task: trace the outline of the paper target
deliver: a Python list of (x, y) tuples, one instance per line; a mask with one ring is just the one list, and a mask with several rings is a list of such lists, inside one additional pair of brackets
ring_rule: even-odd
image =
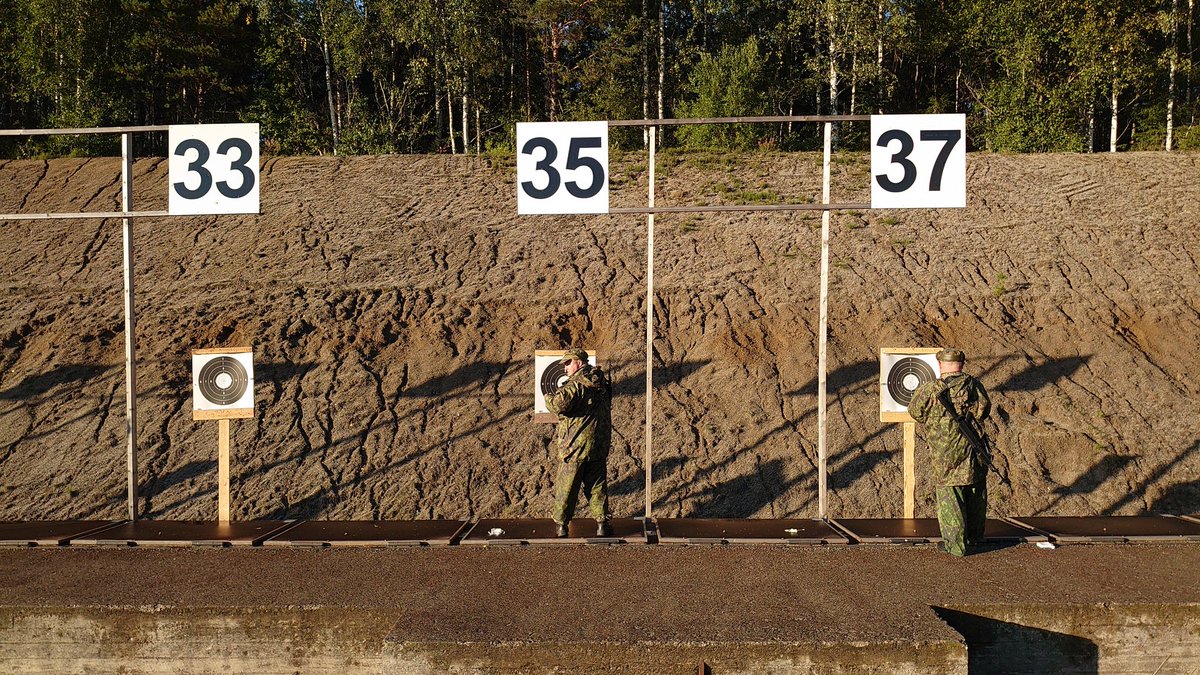
[[(535, 376), (534, 381), (534, 421), (553, 422), (557, 417), (548, 411), (545, 402), (545, 397), (557, 391), (568, 378), (564, 364), (559, 363), (564, 350), (536, 350), (534, 361)], [(588, 361), (593, 367), (597, 365), (596, 353), (592, 350), (587, 350), (589, 355)]]
[(249, 417), (253, 409), (253, 358), (249, 348), (196, 349), (193, 353), (193, 411), (196, 418)]
[(880, 350), (880, 405), (881, 421), (890, 422), (908, 422), (913, 421), (906, 410), (917, 388), (922, 384), (940, 377), (940, 369), (935, 356), (938, 348), (901, 348)]
[(555, 361), (544, 369), (539, 379), (539, 387), (543, 397), (553, 394), (567, 381), (568, 377), (564, 364), (559, 361)]
[(203, 398), (212, 403), (219, 406), (228, 406), (237, 402), (246, 393), (248, 381), (248, 375), (244, 367), (234, 358), (227, 356), (219, 356), (204, 364), (198, 376), (198, 388)]

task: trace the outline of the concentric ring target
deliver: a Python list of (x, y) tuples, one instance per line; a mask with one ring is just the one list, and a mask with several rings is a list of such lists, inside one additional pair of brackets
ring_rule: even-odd
[(541, 393), (545, 396), (553, 394), (565, 383), (568, 378), (564, 365), (559, 361), (555, 361), (544, 369), (541, 375), (539, 384)]
[(906, 357), (897, 361), (891, 368), (887, 374), (886, 380), (888, 393), (897, 404), (906, 406), (911, 402), (914, 391), (922, 384), (937, 378), (933, 369), (928, 363), (921, 359), (913, 357)]
[(198, 387), (202, 396), (213, 404), (225, 406), (234, 404), (246, 394), (249, 379), (245, 367), (235, 358), (228, 356), (218, 356), (203, 364), (198, 376)]

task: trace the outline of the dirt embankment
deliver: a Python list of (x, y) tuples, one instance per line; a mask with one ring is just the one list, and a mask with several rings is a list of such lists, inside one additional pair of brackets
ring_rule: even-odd
[[(642, 217), (516, 217), (512, 174), (463, 157), (273, 158), (263, 165), (262, 215), (143, 220), (135, 223), (140, 465), (144, 513), (155, 518), (215, 518), (216, 424), (190, 419), (190, 349), (254, 344), (257, 418), (234, 422), (234, 517), (398, 518), (543, 516), (551, 502), (550, 426), (531, 424), (534, 350), (575, 344), (596, 348), (614, 375), (616, 434), (609, 468), (614, 511), (623, 517), (642, 513), (646, 225)], [(899, 516), (901, 509), (901, 429), (878, 421), (878, 349), (885, 346), (956, 345), (968, 351), (969, 367), (994, 393), (999, 470), (989, 480), (995, 513), (1093, 514), (1200, 511), (1200, 312), (1200, 180), (1200, 155), (1135, 153), (1118, 155), (971, 156), (967, 210), (844, 212), (834, 218), (830, 312), (830, 513), (842, 516)], [(654, 504), (658, 516), (815, 517), (819, 214), (660, 216), (656, 233)], [(0, 222), (0, 519), (122, 517), (125, 497), (123, 334), (120, 221)], [(813, 156), (693, 157), (667, 159), (657, 192), (666, 204), (819, 198), (819, 159)], [(0, 213), (117, 209), (119, 166), (111, 159), (0, 163)], [(633, 205), (645, 201), (645, 158), (628, 154), (614, 170), (614, 204)], [(165, 208), (165, 162), (146, 160), (137, 164), (136, 208)], [(847, 157), (836, 163), (834, 201), (866, 200), (866, 161)], [(918, 515), (932, 515), (930, 486), (918, 480)]]

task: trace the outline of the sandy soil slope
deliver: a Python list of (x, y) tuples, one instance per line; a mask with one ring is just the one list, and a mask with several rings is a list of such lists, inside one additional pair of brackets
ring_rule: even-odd
[[(616, 432), (609, 471), (615, 513), (640, 516), (643, 499), (645, 223), (641, 216), (516, 217), (512, 169), (462, 157), (269, 158), (263, 168), (262, 215), (139, 220), (135, 225), (143, 513), (154, 518), (215, 518), (216, 423), (191, 420), (190, 349), (251, 343), (255, 345), (257, 418), (234, 422), (234, 517), (390, 518), (543, 516), (551, 501), (551, 426), (531, 424), (534, 349), (581, 345), (596, 348), (616, 380)], [(834, 220), (830, 313), (830, 513), (842, 516), (899, 516), (901, 509), (901, 429), (878, 421), (878, 348), (885, 346), (959, 345), (994, 396), (999, 459), (990, 483), (994, 513), (1073, 515), (1200, 512), (1200, 313), (1200, 232), (1200, 154), (1135, 153), (1114, 155), (971, 156), (967, 210), (841, 212)], [(816, 517), (816, 339), (820, 221), (818, 212), (660, 216), (656, 232), (654, 505), (658, 516)], [(0, 519), (122, 517), (125, 497), (123, 336), (120, 221), (0, 221)], [(667, 158), (660, 170), (660, 205), (819, 199), (819, 158), (813, 155), (721, 156), (699, 154)], [(0, 213), (117, 209), (119, 175), (115, 159), (0, 162)], [(645, 156), (629, 154), (614, 162), (614, 206), (645, 203)], [(867, 200), (867, 160), (849, 155), (835, 161), (835, 201)], [(148, 159), (137, 164), (136, 208), (165, 208), (166, 163)], [(932, 515), (930, 485), (918, 481), (918, 515)]]

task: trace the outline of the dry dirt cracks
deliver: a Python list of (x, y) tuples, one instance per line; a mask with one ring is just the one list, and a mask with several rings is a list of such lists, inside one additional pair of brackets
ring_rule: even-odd
[[(216, 511), (216, 423), (191, 420), (190, 350), (248, 343), (255, 348), (256, 418), (234, 422), (234, 518), (404, 519), (544, 516), (551, 502), (551, 426), (531, 423), (534, 349), (595, 348), (616, 382), (610, 491), (617, 516), (642, 514), (646, 239), (644, 218), (636, 216), (517, 217), (512, 169), (470, 157), (268, 158), (262, 169), (262, 216), (142, 219), (135, 223), (141, 509), (150, 518), (213, 519)], [(840, 212), (833, 219), (829, 344), (830, 514), (896, 518), (901, 512), (901, 428), (878, 421), (880, 347), (957, 345), (994, 396), (998, 470), (989, 479), (994, 513), (1073, 515), (1200, 512), (1200, 277), (1200, 154), (1133, 153), (1116, 155), (969, 156), (968, 209)], [(816, 517), (817, 357), (820, 220), (817, 212), (661, 216), (656, 231), (653, 503), (657, 516)], [(115, 220), (0, 221), (0, 519), (120, 518), (125, 500), (123, 329), (120, 222)], [(748, 156), (700, 154), (660, 157), (659, 205), (819, 200), (820, 158), (809, 154)], [(0, 212), (105, 211), (120, 208), (117, 159), (0, 162)], [(627, 154), (613, 161), (614, 206), (645, 203), (646, 156)], [(868, 182), (865, 156), (836, 156), (833, 201), (867, 201)], [(166, 162), (146, 159), (136, 165), (135, 208), (165, 209)], [(918, 515), (931, 515), (932, 489), (918, 479)]]

